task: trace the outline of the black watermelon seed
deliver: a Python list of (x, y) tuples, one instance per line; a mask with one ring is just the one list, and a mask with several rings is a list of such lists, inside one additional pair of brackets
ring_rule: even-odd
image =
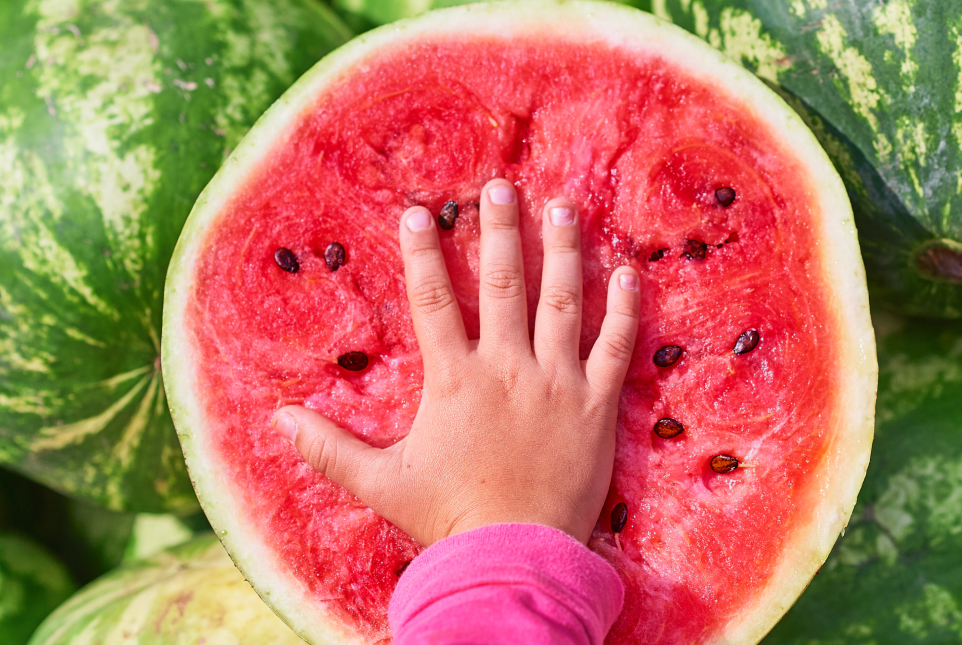
[(274, 253), (274, 259), (276, 264), (283, 270), (287, 272), (294, 273), (298, 272), (299, 268), (299, 264), (295, 255), (291, 250), (282, 247), (277, 249)]
[(663, 418), (657, 421), (653, 429), (654, 433), (661, 438), (666, 439), (674, 438), (680, 435), (684, 430), (684, 425), (672, 418)]
[(615, 505), (612, 511), (610, 519), (613, 533), (617, 534), (622, 532), (626, 525), (628, 517), (628, 511), (625, 503), (622, 502)]
[(760, 336), (757, 330), (752, 329), (744, 332), (739, 336), (733, 350), (735, 354), (740, 355), (748, 353), (756, 348), (760, 340)]
[(366, 368), (369, 362), (367, 355), (365, 353), (358, 351), (354, 351), (340, 355), (337, 360), (338, 364), (343, 368), (350, 371), (360, 371)]
[(459, 211), (457, 203), (453, 201), (448, 201), (442, 208), (438, 217), (438, 226), (443, 230), (450, 230), (454, 227), (459, 214)]
[(681, 357), (683, 352), (682, 348), (676, 345), (668, 345), (660, 348), (654, 355), (653, 360), (656, 365), (660, 367), (669, 367), (675, 364)]
[(730, 187), (723, 187), (716, 190), (715, 193), (716, 198), (723, 207), (727, 207), (732, 204), (736, 197), (735, 191)]
[(688, 239), (690, 240), (686, 240), (685, 251), (682, 255), (686, 258), (700, 260), (704, 260), (706, 256), (707, 244), (697, 240)]
[(343, 246), (337, 242), (331, 242), (325, 251), (325, 262), (331, 271), (337, 271), (340, 267), (346, 263), (346, 252)]
[(401, 564), (395, 571), (396, 575), (399, 579), (411, 563), (411, 561), (406, 561)]
[(734, 457), (729, 455), (717, 455), (711, 459), (710, 466), (713, 471), (720, 474), (728, 473), (738, 468), (739, 464), (738, 460)]
[(658, 249), (653, 252), (652, 253), (649, 258), (649, 262), (655, 262), (661, 260), (669, 249), (663, 248), (662, 249)]

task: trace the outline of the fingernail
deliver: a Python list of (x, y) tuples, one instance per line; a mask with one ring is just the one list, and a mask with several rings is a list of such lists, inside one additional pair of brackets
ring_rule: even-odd
[(575, 218), (575, 213), (573, 209), (566, 207), (555, 207), (550, 209), (550, 218), (553, 225), (558, 226), (564, 226), (572, 224)]
[(405, 222), (410, 231), (415, 232), (423, 230), (429, 227), (432, 219), (430, 213), (424, 209), (419, 209), (409, 214)]
[(638, 280), (636, 276), (632, 274), (623, 274), (619, 276), (619, 284), (622, 289), (628, 291), (632, 291), (637, 290), (638, 286)]
[(488, 190), (490, 200), (493, 204), (504, 205), (514, 203), (515, 199), (515, 191), (510, 187), (501, 184), (493, 187)]
[(279, 413), (274, 417), (273, 426), (274, 431), (282, 436), (293, 444), (295, 440), (297, 432), (297, 427), (294, 418), (289, 413)]

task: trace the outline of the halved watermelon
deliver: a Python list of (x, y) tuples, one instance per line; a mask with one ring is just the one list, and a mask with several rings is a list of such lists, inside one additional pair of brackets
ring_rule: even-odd
[[(457, 218), (441, 239), (469, 335), (477, 336), (478, 195), (487, 179), (507, 176), (519, 189), (531, 316), (539, 291), (542, 252), (539, 217), (545, 200), (563, 193), (582, 210), (586, 301), (581, 353), (591, 348), (604, 314), (605, 281), (615, 267), (629, 262), (640, 271), (643, 308), (639, 339), (621, 399), (615, 469), (609, 503), (589, 545), (616, 566), (627, 586), (626, 606), (608, 640), (613, 643), (754, 643), (764, 635), (804, 589), (848, 519), (870, 455), (877, 368), (863, 272), (846, 192), (827, 158), (795, 113), (747, 71), (681, 30), (633, 9), (587, 1), (475, 5), (442, 11), (370, 32), (329, 56), (304, 77), (263, 117), (201, 196), (182, 234), (168, 275), (162, 361), (174, 417), (199, 499), (234, 560), (266, 601), (308, 642), (372, 643), (389, 639), (386, 608), (400, 571), (420, 546), (311, 468), (269, 427), (273, 411), (300, 402), (331, 417), (374, 445), (387, 446), (407, 433), (418, 406), (423, 371), (406, 300), (396, 234), (400, 213), (416, 203)], [(623, 501), (629, 514), (617, 548), (607, 515)], [(652, 430), (666, 417), (684, 426), (682, 434), (664, 439)], [(665, 346), (682, 348), (679, 361), (658, 368), (653, 357)], [(728, 454), (747, 467), (715, 473), (711, 461)]]

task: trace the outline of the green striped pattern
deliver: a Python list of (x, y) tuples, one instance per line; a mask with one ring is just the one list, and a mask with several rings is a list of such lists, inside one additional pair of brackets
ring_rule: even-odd
[(9, 0), (0, 5), (0, 244), (0, 461), (54, 488), (116, 509), (181, 512), (197, 507), (169, 415), (160, 368), (161, 311), (166, 267), (179, 233), (197, 195), (253, 122), (285, 89), (324, 54), (351, 37), (342, 22), (313, 0)]
[[(962, 315), (962, 40), (962, 5), (952, 0), (889, 0), (885, 2), (829, 2), (825, 0), (652, 0), (653, 11), (700, 36), (780, 88), (809, 121), (844, 178), (855, 207), (860, 240), (873, 297), (898, 306), (905, 313), (958, 318)], [(947, 250), (959, 263), (945, 269), (955, 280), (933, 280), (918, 270), (917, 257), (933, 244)]]
[(36, 628), (53, 609), (70, 595), (74, 588), (69, 576), (61, 563), (39, 546), (23, 537), (6, 533), (0, 533), (0, 642), (4, 645), (24, 645)]
[(850, 523), (824, 566), (800, 599), (763, 643), (767, 645), (907, 645), (962, 642), (962, 404), (962, 336), (956, 323), (904, 319), (877, 313), (874, 319), (878, 342), (880, 371), (876, 432), (872, 459)]
[(302, 641), (263, 603), (233, 564), (225, 551), (213, 534), (207, 534), (186, 544), (110, 573), (84, 588), (48, 617), (30, 640), (30, 645), (185, 645), (191, 644), (304, 645)]

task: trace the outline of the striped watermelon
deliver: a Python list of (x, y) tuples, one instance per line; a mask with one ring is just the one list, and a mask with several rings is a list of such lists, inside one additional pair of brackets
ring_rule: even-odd
[(30, 641), (30, 645), (161, 645), (185, 644), (304, 645), (302, 641), (263, 603), (233, 564), (213, 534), (208, 533), (190, 542), (111, 572), (84, 588), (49, 616), (38, 629)]
[(962, 433), (962, 338), (957, 323), (904, 319), (877, 313), (873, 318), (878, 340), (880, 372), (876, 432), (872, 460), (849, 526), (809, 588), (768, 637), (764, 645), (907, 645), (962, 642)]
[(5, 0), (0, 10), (0, 269), (0, 461), (58, 490), (117, 509), (186, 511), (196, 504), (167, 408), (160, 368), (160, 327), (164, 277), (173, 246), (194, 200), (229, 152), (266, 107), (321, 56), (351, 35), (331, 12), (310, 0)]
[(63, 565), (39, 545), (19, 535), (3, 532), (0, 536), (0, 642), (4, 645), (23, 645), (48, 613), (71, 594), (74, 587), (69, 575)]
[(825, 0), (652, 0), (654, 12), (699, 35), (783, 90), (807, 119), (843, 176), (855, 208), (860, 242), (873, 295), (909, 314), (956, 318), (962, 316), (962, 5), (952, 0), (896, 0), (866, 3), (830, 3)]

